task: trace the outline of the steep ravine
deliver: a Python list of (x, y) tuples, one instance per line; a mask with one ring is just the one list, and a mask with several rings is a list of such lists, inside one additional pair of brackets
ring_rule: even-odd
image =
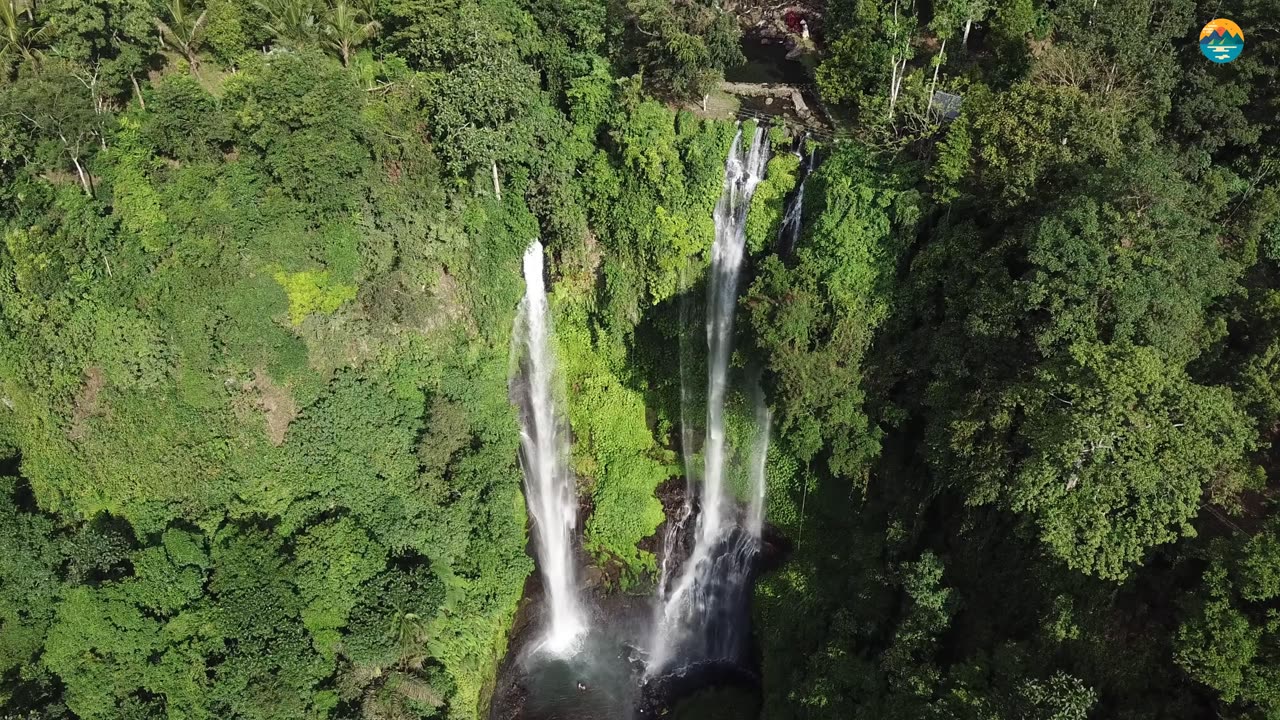
[[(540, 348), (534, 330), (548, 331), (529, 316), (546, 299), (540, 245), (534, 243), (526, 256), (527, 295), (522, 305), (526, 333), (516, 333), (523, 362), (513, 362), (513, 397), (522, 407), (526, 488), (530, 508), (531, 548), (541, 572), (529, 579), (510, 636), (508, 652), (498, 672), (490, 713), (491, 720), (616, 719), (675, 713), (712, 691), (737, 719), (759, 711), (760, 663), (751, 628), (751, 597), (756, 575), (783, 562), (790, 543), (765, 521), (765, 465), (769, 445), (771, 413), (758, 386), (759, 374), (732, 363), (737, 325), (734, 318), (744, 274), (748, 273), (747, 220), (755, 188), (763, 179), (769, 159), (770, 132), (751, 123), (735, 136), (725, 167), (722, 196), (716, 208), (705, 304), (683, 315), (688, 343), (705, 343), (704, 373), (681, 372), (684, 422), (677, 435), (687, 472), (658, 488), (665, 520), (643, 546), (656, 555), (654, 578), (626, 588), (613, 585), (578, 541), (560, 535), (564, 528), (582, 527), (576, 503), (547, 503), (548, 482), (558, 477), (568, 481), (556, 487), (573, 487), (568, 469), (556, 470), (536, 461), (544, 449), (563, 461), (568, 452), (538, 447), (539, 439), (551, 441), (557, 421), (547, 415), (554, 379), (536, 374), (554, 363), (548, 358), (533, 362)], [(798, 207), (778, 208), (777, 251), (794, 238), (795, 228), (780, 219), (798, 223)], [(573, 637), (564, 636), (567, 609), (581, 608), (572, 625)], [(794, 203), (803, 198), (799, 188), (789, 196)]]

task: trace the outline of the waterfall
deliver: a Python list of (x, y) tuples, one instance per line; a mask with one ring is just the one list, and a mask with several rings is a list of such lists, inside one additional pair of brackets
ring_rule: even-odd
[(746, 519), (748, 535), (754, 539), (760, 538), (763, 526), (766, 485), (766, 465), (770, 438), (771, 412), (764, 400), (763, 394), (758, 390), (755, 394), (755, 414), (757, 433), (753, 446), (749, 465), (750, 495)]
[(708, 347), (707, 436), (705, 440), (702, 514), (699, 520), (697, 541), (701, 546), (717, 540), (722, 532), (726, 501), (724, 489), (724, 457), (725, 453), (724, 412), (739, 277), (745, 253), (745, 221), (754, 191), (761, 179), (768, 157), (768, 146), (762, 126), (757, 126), (751, 146), (745, 158), (741, 157), (741, 133), (736, 137), (727, 166), (723, 193), (715, 210), (714, 220), (716, 235), (712, 249), (712, 264), (708, 298), (707, 341)]
[(521, 372), (514, 375), (512, 382), (521, 401), (521, 459), (527, 505), (532, 518), (536, 553), (549, 609), (549, 620), (540, 647), (556, 654), (565, 654), (574, 647), (586, 624), (578, 595), (573, 543), (578, 508), (574, 477), (568, 466), (568, 431), (563, 418), (557, 411), (554, 389), (557, 381), (554, 355), (550, 343), (551, 329), (543, 270), (543, 246), (535, 239), (524, 253), (523, 266), (526, 292), (520, 306), (513, 335), (513, 355), (523, 347)]
[[(692, 417), (695, 411), (689, 374), (693, 368), (691, 343), (688, 332), (681, 332), (679, 338), (679, 353), (681, 432), (681, 451), (686, 471), (686, 489), (679, 515), (674, 523), (668, 522), (662, 541), (661, 563), (656, 598), (666, 598), (671, 573), (672, 561), (679, 539), (683, 536), (686, 523), (693, 513), (693, 498), (691, 490), (696, 472), (694, 447), (695, 443), (695, 433)], [(682, 298), (680, 310), (680, 328), (688, 327), (691, 311), (691, 301), (687, 292)], [(680, 288), (688, 288), (687, 265), (679, 269)]]
[[(786, 256), (793, 252), (799, 240), (801, 229), (806, 180), (813, 170), (816, 155), (816, 151), (811, 151), (808, 155), (802, 176), (791, 202), (785, 212), (784, 217), (779, 229), (779, 251), (781, 255)], [(801, 143), (802, 147), (798, 154), (803, 153), (803, 137)]]
[[(647, 674), (661, 673), (676, 656), (688, 661), (730, 659), (741, 649), (740, 619), (753, 558), (758, 549), (763, 515), (764, 461), (768, 440), (768, 411), (761, 397), (757, 404), (757, 422), (763, 420), (749, 471), (752, 488), (744, 525), (732, 517), (733, 503), (725, 486), (726, 441), (724, 419), (739, 280), (745, 254), (745, 222), (754, 190), (762, 178), (770, 152), (764, 128), (757, 126), (749, 147), (744, 149), (741, 129), (735, 136), (726, 165), (723, 189), (714, 214), (715, 234), (707, 300), (707, 426), (703, 446), (703, 465), (698, 501), (699, 509), (692, 551), (673, 586), (664, 576), (660, 581), (658, 616)], [(687, 468), (691, 469), (692, 430), (686, 417), (684, 441)], [(687, 495), (692, 497), (696, 484), (689, 482)]]

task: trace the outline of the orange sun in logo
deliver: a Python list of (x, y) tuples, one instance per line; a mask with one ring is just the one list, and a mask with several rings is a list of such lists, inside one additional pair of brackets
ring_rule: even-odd
[(1200, 32), (1199, 44), (1203, 54), (1213, 62), (1222, 64), (1230, 62), (1239, 56), (1244, 46), (1244, 33), (1234, 21), (1222, 17), (1211, 21), (1204, 26)]

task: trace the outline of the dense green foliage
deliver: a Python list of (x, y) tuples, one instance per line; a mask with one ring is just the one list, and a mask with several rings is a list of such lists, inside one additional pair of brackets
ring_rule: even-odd
[[(1277, 35), (1275, 2), (1066, 2), (842, 3), (817, 80), (825, 96), (857, 116), (865, 151), (831, 150), (814, 179), (822, 198), (806, 211), (804, 238), (794, 256), (763, 259), (749, 298), (756, 340), (768, 361), (781, 441), (771, 465), (771, 515), (798, 544), (790, 563), (761, 584), (757, 617), (765, 640), (766, 718), (894, 718), (1271, 717), (1275, 715), (1274, 495), (1276, 258), (1266, 250), (1280, 235), (1275, 168)], [(1217, 16), (1255, 28), (1239, 64), (1208, 64), (1195, 46), (1200, 26)], [(939, 88), (964, 95), (959, 117), (943, 123), (927, 104), (936, 66)], [(883, 34), (868, 40), (864, 28), (879, 21)], [(982, 26), (964, 41), (969, 19)]]
[[(558, 0), (2, 0), (0, 21), (0, 714), (32, 720), (83, 718), (482, 718), (531, 563), (520, 482), (517, 421), (507, 387), (521, 252), (536, 237), (548, 246), (556, 338), (590, 553), (601, 592), (646, 592), (654, 580), (653, 535), (664, 519), (656, 488), (697, 470), (698, 448), (681, 446), (681, 425), (702, 409), (699, 304), (733, 124), (689, 112), (740, 57), (737, 20), (713, 2)], [(775, 424), (766, 466), (768, 518), (792, 543), (790, 558), (756, 588), (766, 718), (1268, 718), (1280, 715), (1280, 531), (1273, 502), (1280, 406), (1280, 8), (1274, 0), (958, 0), (917, 5), (889, 0), (832, 0), (823, 19), (817, 92), (842, 124), (839, 143), (818, 138), (799, 243), (786, 253), (776, 240), (786, 204), (804, 169), (782, 130), (750, 211), (734, 373), (759, 377)], [(1249, 39), (1240, 60), (1216, 66), (1199, 54), (1195, 32), (1212, 16), (1236, 19)], [(730, 451), (744, 456), (754, 438), (749, 398), (733, 394), (726, 413)], [(944, 121), (929, 104), (933, 87), (964, 95), (958, 117)], [(738, 702), (711, 694), (680, 710), (684, 718)]]
[[(654, 560), (637, 546), (663, 519), (653, 488), (677, 471), (644, 422), (644, 400), (626, 366), (627, 338), (643, 307), (676, 291), (678, 269), (709, 246), (709, 217), (732, 127), (678, 114), (648, 98), (639, 78), (617, 81), (607, 39), (624, 37), (632, 15), (611, 18), (602, 5), (217, 0), (161, 5), (103, 2), (10, 3), (0, 100), (4, 235), (0, 258), (0, 454), (6, 459), (0, 494), (0, 709), (18, 716), (101, 718), (478, 717), (483, 713), (516, 604), (531, 568), (518, 469), (516, 417), (507, 395), (510, 328), (521, 292), (519, 258), (530, 239), (548, 238), (555, 254), (564, 351), (583, 488), (595, 500), (588, 545), (630, 582), (644, 579)], [(724, 16), (710, 7), (663, 23), (665, 33), (694, 32)], [(683, 93), (708, 79), (657, 77)], [(612, 282), (596, 292), (597, 272)]]

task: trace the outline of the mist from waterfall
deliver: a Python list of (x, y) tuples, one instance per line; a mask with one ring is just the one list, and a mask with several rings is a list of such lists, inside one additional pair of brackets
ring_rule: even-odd
[(552, 332), (543, 271), (544, 255), (542, 244), (535, 239), (522, 258), (526, 292), (516, 317), (512, 346), (519, 368), (511, 381), (521, 409), (521, 460), (527, 505), (532, 519), (537, 564), (541, 573), (549, 612), (540, 648), (561, 655), (571, 652), (586, 629), (586, 618), (578, 595), (574, 548), (574, 538), (578, 507), (574, 476), (569, 467), (569, 435), (565, 422), (556, 405), (558, 379), (551, 340)]
[(692, 451), (695, 435), (687, 407), (691, 394), (682, 370), (683, 443), (688, 476), (685, 511), (663, 542), (668, 553), (696, 501), (698, 510), (692, 551), (672, 583), (669, 578), (666, 555), (659, 584), (658, 609), (647, 674), (656, 676), (674, 663), (737, 658), (746, 635), (741, 622), (763, 521), (764, 483), (764, 460), (767, 453), (769, 413), (759, 392), (755, 393), (758, 437), (752, 448), (748, 478), (751, 486), (745, 514), (736, 513), (737, 504), (726, 486), (726, 441), (725, 418), (739, 281), (746, 252), (745, 222), (753, 194), (763, 176), (769, 157), (769, 143), (763, 126), (756, 127), (749, 146), (744, 147), (741, 128), (734, 138), (726, 165), (723, 189), (714, 214), (715, 231), (706, 307), (707, 378), (706, 393), (706, 430), (703, 438), (701, 478), (696, 478)]

